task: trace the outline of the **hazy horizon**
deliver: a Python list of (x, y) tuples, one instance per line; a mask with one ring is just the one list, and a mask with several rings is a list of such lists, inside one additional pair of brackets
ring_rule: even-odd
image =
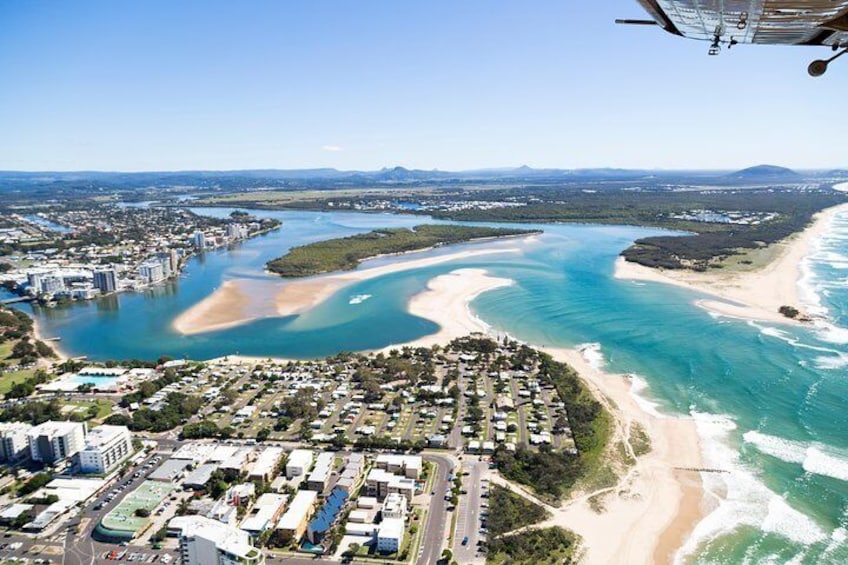
[(307, 166), (280, 168), (268, 167), (225, 169), (162, 169), (128, 170), (87, 169), (69, 170), (42, 170), (0, 169), (0, 174), (101, 174), (208, 173), (273, 172), (302, 172), (332, 170), (341, 173), (375, 173), (394, 170), (399, 168), (414, 171), (441, 173), (510, 172), (526, 168), (535, 171), (577, 171), (610, 170), (656, 172), (669, 172), (719, 173), (734, 172), (762, 166), (785, 168), (795, 172), (825, 173), (832, 171), (848, 170), (848, 167), (838, 165), (812, 168), (796, 168), (774, 163), (758, 163), (727, 168), (699, 168), (682, 166), (678, 168), (623, 167), (612, 166), (582, 167), (532, 167), (524, 165), (491, 166), (467, 169), (452, 169), (436, 167), (409, 167), (402, 165), (390, 165), (367, 169), (346, 169), (333, 167)]

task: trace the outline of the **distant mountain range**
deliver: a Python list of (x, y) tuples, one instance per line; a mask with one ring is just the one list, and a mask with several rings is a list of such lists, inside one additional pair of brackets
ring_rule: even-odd
[(724, 171), (683, 171), (607, 168), (573, 169), (535, 168), (524, 165), (520, 167), (454, 171), (411, 169), (400, 166), (372, 171), (347, 171), (330, 168), (296, 169), (285, 170), (271, 169), (220, 171), (107, 172), (93, 171), (61, 172), (38, 172), (0, 171), (0, 189), (15, 190), (37, 187), (42, 189), (97, 190), (186, 187), (190, 186), (218, 190), (227, 188), (238, 189), (286, 188), (311, 187), (317, 188), (373, 186), (380, 185), (398, 186), (449, 183), (465, 184), (477, 182), (506, 183), (540, 183), (610, 181), (650, 181), (664, 180), (685, 182), (689, 179), (698, 179), (718, 184), (772, 182), (795, 182), (805, 178), (838, 178), (846, 175), (844, 170), (799, 173), (787, 168), (771, 165), (759, 165), (734, 172)]

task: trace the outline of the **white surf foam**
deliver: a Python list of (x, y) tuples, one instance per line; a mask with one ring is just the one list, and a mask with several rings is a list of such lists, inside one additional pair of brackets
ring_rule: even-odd
[(836, 449), (819, 443), (790, 440), (766, 434), (756, 431), (748, 431), (743, 436), (744, 441), (754, 446), (761, 452), (790, 463), (800, 464), (805, 472), (829, 477), (848, 482), (848, 453), (843, 453)]
[(602, 352), (600, 343), (585, 343), (577, 346), (578, 351), (582, 354), (584, 358), (589, 364), (591, 366), (596, 369), (602, 369), (605, 364), (605, 360)]
[(836, 370), (848, 367), (848, 354), (839, 352), (835, 355), (831, 356), (819, 356), (814, 359), (815, 367), (824, 370)]
[[(630, 394), (643, 411), (656, 417), (660, 418), (665, 416), (658, 409), (660, 404), (651, 398), (649, 392), (649, 384), (644, 378), (635, 374), (631, 373), (626, 376), (630, 382)], [(582, 355), (589, 365), (598, 370), (602, 370), (606, 363), (601, 344), (597, 343), (585, 343), (577, 346), (576, 348)]]
[(795, 441), (764, 434), (754, 430), (746, 432), (743, 436), (743, 440), (748, 443), (754, 446), (761, 452), (788, 462), (802, 464), (806, 457), (807, 446), (802, 442)]
[[(791, 507), (783, 498), (769, 489), (756, 474), (741, 463), (738, 451), (731, 445), (731, 434), (737, 427), (729, 417), (703, 413), (692, 410), (692, 415), (695, 420), (701, 441), (705, 467), (725, 470), (725, 473), (701, 473), (704, 488), (715, 507), (697, 526), (674, 560), (679, 563), (687, 562), (686, 556), (694, 555), (700, 545), (732, 532), (741, 526), (745, 525), (783, 537), (795, 543), (806, 545), (822, 541), (828, 538), (824, 530), (809, 516)], [(774, 452), (798, 458), (797, 447), (789, 443), (775, 443), (769, 445)]]
[(837, 326), (829, 322), (822, 320), (817, 320), (814, 325), (816, 329), (816, 334), (818, 338), (825, 342), (843, 345), (848, 343), (848, 329)]
[(803, 467), (805, 471), (816, 474), (831, 477), (843, 481), (848, 481), (848, 460), (825, 452), (822, 448), (811, 446), (808, 450), (807, 457), (803, 463)]
[[(795, 347), (817, 351), (838, 356), (844, 355), (841, 351), (827, 347), (806, 344), (802, 342), (797, 338), (792, 336), (788, 331), (768, 326), (761, 325), (754, 321), (747, 321), (748, 325), (759, 329), (762, 334), (771, 337), (781, 340)], [(834, 332), (829, 340), (822, 340), (838, 344), (843, 342), (835, 341), (842, 338), (841, 332), (846, 332), (845, 339), (848, 339), (848, 330), (844, 330), (822, 321), (817, 321), (813, 327), (817, 328), (821, 327), (821, 330), (816, 330), (817, 336), (821, 337), (818, 332)], [(825, 328), (826, 325), (829, 329)]]
[(632, 373), (628, 375), (631, 384), (630, 393), (635, 401), (643, 411), (655, 417), (660, 418), (665, 416), (659, 411), (659, 404), (651, 399), (648, 391), (649, 386), (646, 380), (640, 376)]

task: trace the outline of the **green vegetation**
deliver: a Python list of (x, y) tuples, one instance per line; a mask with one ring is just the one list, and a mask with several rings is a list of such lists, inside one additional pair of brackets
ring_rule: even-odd
[(59, 501), (59, 497), (55, 494), (51, 494), (41, 497), (31, 497), (26, 500), (26, 504), (41, 505), (49, 505)]
[(788, 305), (784, 305), (779, 308), (779, 313), (784, 316), (791, 319), (795, 319), (799, 317), (802, 313), (796, 308)]
[(376, 230), (368, 233), (318, 242), (291, 249), (287, 254), (268, 263), (267, 268), (271, 271), (284, 277), (299, 277), (310, 276), (334, 271), (355, 269), (362, 260), (380, 255), (400, 253), (480, 239), (523, 235), (537, 232), (516, 229), (445, 225), (420, 225), (410, 230), (404, 228)]
[[(180, 393), (170, 393), (166, 397), (160, 410), (156, 411), (146, 407), (135, 410), (132, 414), (131, 419), (121, 414), (115, 414), (106, 419), (105, 423), (115, 425), (127, 425), (132, 431), (143, 431), (160, 432), (173, 429), (198, 412), (203, 405), (203, 400), (200, 396), (187, 395)], [(123, 396), (120, 405), (126, 408), (135, 403), (139, 403), (148, 398), (167, 385), (177, 381), (185, 375), (191, 373), (193, 367), (187, 367), (180, 372), (170, 369), (166, 369), (163, 376), (157, 379), (143, 382), (136, 391)]]
[(603, 464), (603, 455), (607, 445), (611, 426), (610, 416), (596, 400), (580, 379), (576, 371), (566, 364), (558, 362), (545, 353), (540, 353), (539, 379), (544, 383), (553, 385), (565, 406), (577, 450), (576, 454), (565, 451), (556, 451), (545, 445), (536, 451), (521, 447), (514, 452), (499, 447), (493, 456), (499, 470), (506, 478), (530, 486), (545, 500), (555, 503), (563, 496), (582, 478), (591, 474)]
[(488, 553), (486, 563), (496, 565), (541, 565), (545, 564), (558, 565), (574, 563), (578, 539), (574, 534), (558, 527), (543, 529), (532, 529), (518, 534), (505, 536), (495, 539), (488, 544)]
[(32, 369), (24, 369), (26, 370), (2, 372), (0, 375), (0, 394), (6, 395), (17, 385), (25, 382), (33, 377), (36, 371)]
[[(690, 232), (689, 236), (671, 235), (641, 239), (623, 253), (628, 260), (652, 267), (703, 270), (741, 263), (745, 265), (748, 260), (736, 261), (738, 257), (759, 256), (761, 250), (803, 229), (817, 211), (845, 202), (845, 196), (824, 188), (800, 190), (771, 179), (762, 181), (765, 187), (745, 187), (748, 182), (728, 177), (682, 177), (662, 179), (639, 179), (637, 189), (632, 181), (623, 183), (610, 180), (587, 180), (544, 182), (538, 181), (521, 187), (488, 185), (472, 192), (458, 186), (435, 195), (419, 189), (411, 199), (425, 207), (422, 212), (435, 218), (460, 221), (538, 223), (587, 222), (604, 224), (650, 226)], [(303, 195), (301, 201), (269, 202), (265, 206), (321, 210), (368, 209), (386, 196), (361, 194), (345, 198), (340, 196)], [(699, 221), (685, 217), (695, 211), (743, 212), (760, 215), (777, 214), (776, 218), (758, 223), (724, 223)], [(508, 202), (524, 204), (517, 206), (460, 206), (444, 209), (446, 203), (469, 202)], [(692, 184), (706, 187), (699, 190), (692, 190)], [(797, 178), (788, 182), (794, 186)]]
[(65, 410), (71, 409), (67, 414), (67, 418), (76, 421), (93, 421), (91, 420), (101, 421), (110, 415), (112, 411), (113, 405), (112, 401), (105, 399), (98, 399), (91, 401), (77, 401), (65, 403)]
[(44, 486), (52, 480), (52, 474), (48, 473), (38, 473), (31, 478), (18, 489), (18, 494), (21, 496), (25, 496), (31, 494)]
[(213, 422), (206, 420), (200, 422), (187, 424), (183, 428), (180, 434), (181, 439), (219, 438), (224, 439), (231, 437), (236, 432), (233, 428), (229, 426), (222, 428)]
[(4, 394), (6, 399), (24, 398), (29, 396), (34, 393), (38, 384), (46, 383), (49, 379), (48, 374), (42, 370), (37, 370), (29, 377), (11, 384), (8, 391)]
[(180, 393), (168, 393), (161, 410), (155, 411), (149, 408), (141, 408), (133, 412), (131, 422), (129, 426), (132, 431), (143, 431), (160, 432), (170, 430), (178, 426), (201, 409), (203, 405), (203, 399), (198, 396), (187, 395)]
[(490, 506), (493, 510), (489, 515), (487, 522), (490, 535), (496, 537), (519, 528), (540, 522), (548, 518), (549, 514), (544, 508), (501, 486), (493, 485), (490, 494)]
[[(676, 269), (687, 268), (702, 270), (719, 265), (724, 260), (745, 250), (754, 250), (779, 241), (804, 228), (815, 213), (825, 208), (845, 202), (845, 196), (829, 191), (807, 191), (770, 189), (684, 191), (608, 189), (586, 192), (572, 188), (530, 187), (522, 192), (521, 200), (528, 201), (526, 206), (505, 208), (473, 209), (435, 213), (433, 217), (467, 221), (552, 222), (589, 222), (652, 226), (692, 232), (693, 236), (661, 236), (640, 239), (622, 254), (626, 259), (646, 266)], [(695, 210), (742, 211), (753, 213), (777, 213), (778, 218), (753, 225), (693, 221), (678, 217)], [(505, 198), (505, 191), (493, 191), (487, 195), (492, 198)], [(516, 197), (516, 191), (511, 191), (508, 196)], [(474, 198), (483, 199), (484, 195), (477, 194)]]
[[(39, 340), (35, 340), (33, 336), (33, 322), (26, 314), (20, 311), (0, 305), (0, 375), (2, 375), (3, 368), (10, 365), (28, 365), (36, 362), (40, 357), (47, 358), (56, 357), (49, 345)], [(0, 392), (8, 392), (7, 387), (4, 383), (5, 379), (0, 379)]]
[(62, 405), (56, 398), (49, 401), (36, 401), (10, 406), (0, 411), (0, 421), (16, 421), (27, 422), (33, 425), (37, 425), (49, 420), (61, 420), (65, 419), (61, 411)]
[(650, 438), (642, 425), (633, 421), (630, 428), (630, 434), (629, 441), (634, 454), (638, 457), (646, 454), (650, 452), (652, 448)]

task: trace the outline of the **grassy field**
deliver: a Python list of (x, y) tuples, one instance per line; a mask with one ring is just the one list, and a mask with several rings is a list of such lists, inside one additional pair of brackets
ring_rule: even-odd
[(4, 395), (9, 392), (14, 385), (24, 381), (34, 375), (35, 371), (34, 369), (28, 369), (28, 370), (9, 372), (4, 372), (0, 378), (0, 395)]
[(91, 401), (68, 402), (63, 405), (67, 407), (69, 411), (86, 413), (92, 406), (97, 406), (97, 413), (90, 423), (95, 423), (100, 422), (110, 415), (114, 405), (112, 401), (105, 399), (98, 399)]

